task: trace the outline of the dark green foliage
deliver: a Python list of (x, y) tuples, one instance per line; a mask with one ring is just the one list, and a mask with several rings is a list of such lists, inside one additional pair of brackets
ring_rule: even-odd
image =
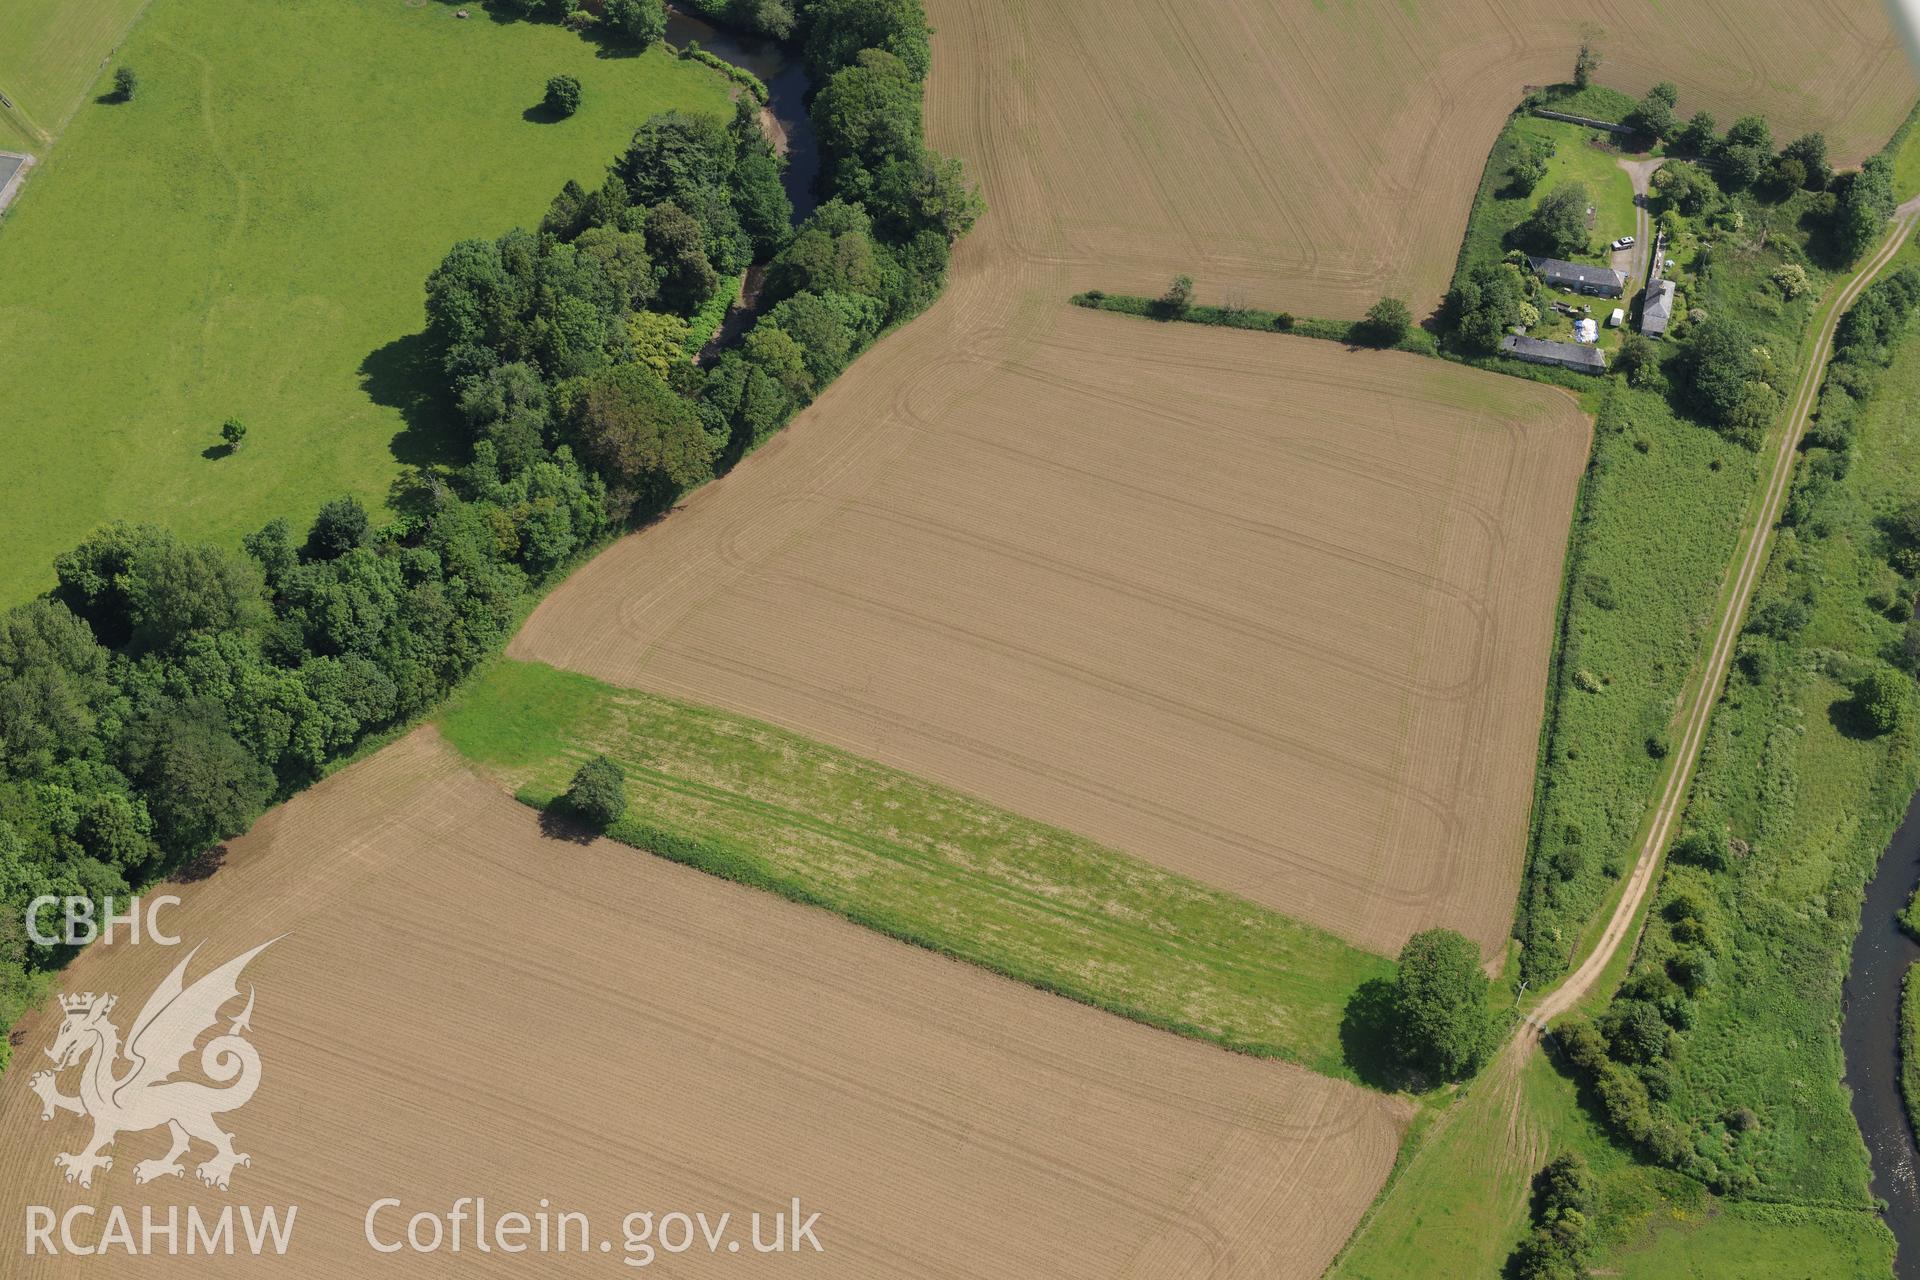
[(1716, 833), (1695, 829), (1684, 835), (1671, 846), (1668, 857), (1674, 861), (1714, 872), (1726, 870), (1732, 861), (1728, 838), (1724, 831)]
[(617, 494), (616, 511), (637, 503), (652, 509), (711, 476), (716, 445), (703, 429), (691, 404), (644, 366), (631, 364), (615, 367), (590, 380), (581, 394), (575, 431), (583, 456), (593, 463)]
[(1672, 84), (1663, 82), (1655, 85), (1628, 116), (1621, 122), (1639, 133), (1657, 140), (1666, 140), (1678, 133), (1680, 126), (1674, 111), (1678, 91)]
[(220, 434), (223, 441), (230, 452), (237, 451), (245, 439), (247, 432), (245, 424), (234, 418), (229, 418), (223, 423)]
[(1615, 1060), (1632, 1064), (1645, 1064), (1668, 1056), (1671, 1049), (1671, 1032), (1656, 1006), (1641, 1000), (1616, 1000), (1601, 1017), (1597, 1026), (1607, 1041), (1610, 1055)]
[(114, 88), (113, 97), (120, 102), (127, 102), (133, 99), (138, 89), (138, 77), (134, 69), (128, 66), (122, 66), (116, 70), (113, 79)]
[(646, 49), (664, 37), (667, 25), (664, 0), (606, 0), (604, 14), (606, 23), (628, 41), (642, 49)]
[(813, 0), (807, 7), (807, 30), (802, 49), (808, 68), (816, 84), (825, 84), (839, 69), (853, 65), (863, 50), (880, 50), (899, 59), (915, 81), (924, 79), (930, 65), (929, 28), (919, 0)]
[(1696, 164), (1680, 161), (1669, 161), (1654, 173), (1651, 183), (1651, 193), (1663, 208), (1669, 206), (1690, 217), (1698, 215), (1718, 198), (1718, 187), (1703, 168)]
[(1588, 191), (1582, 183), (1565, 183), (1549, 192), (1514, 232), (1514, 241), (1520, 246), (1540, 255), (1561, 257), (1584, 252), (1589, 242), (1587, 211), (1591, 203)]
[(1446, 929), (1430, 929), (1411, 936), (1399, 955), (1395, 1002), (1396, 1018), (1395, 1042), (1405, 1062), (1444, 1080), (1462, 1079), (1478, 1067), (1489, 1041), (1487, 1003), (1488, 978), (1481, 970), (1478, 949), (1459, 933)]
[(1833, 221), (1833, 237), (1838, 251), (1846, 262), (1858, 259), (1877, 241), (1895, 210), (1896, 201), (1893, 189), (1893, 167), (1891, 159), (1882, 153), (1867, 159), (1862, 169), (1841, 179)]
[(693, 218), (673, 203), (661, 203), (648, 210), (645, 223), (646, 250), (658, 267), (657, 298), (665, 309), (684, 315), (697, 311), (717, 290), (719, 277), (710, 261), (701, 227)]
[(1643, 334), (1631, 333), (1625, 337), (1610, 366), (1613, 372), (1624, 376), (1631, 385), (1638, 387), (1657, 386), (1661, 375), (1659, 351), (1655, 343)]
[(573, 814), (603, 830), (622, 817), (626, 810), (625, 773), (619, 764), (603, 754), (598, 754), (584, 763), (574, 775), (563, 798), (566, 805)]
[(327, 560), (335, 558), (366, 543), (370, 532), (370, 517), (358, 500), (349, 495), (329, 502), (324, 505), (311, 526), (303, 553), (304, 558), (312, 560)]
[(1712, 317), (1689, 328), (1679, 363), (1687, 382), (1693, 407), (1706, 421), (1725, 426), (1737, 423), (1750, 386), (1761, 374), (1752, 333), (1737, 320)]
[(1406, 303), (1398, 298), (1384, 297), (1369, 308), (1359, 329), (1362, 339), (1372, 345), (1386, 347), (1397, 345), (1405, 336), (1412, 323), (1411, 313)]
[(1875, 734), (1888, 734), (1899, 728), (1906, 718), (1912, 694), (1912, 680), (1905, 675), (1886, 667), (1874, 667), (1865, 672), (1854, 684), (1852, 689), (1854, 706), (1863, 723)]
[(871, 175), (891, 161), (915, 157), (921, 148), (921, 86), (902, 60), (876, 48), (861, 51), (856, 62), (836, 72), (817, 93), (810, 110), (820, 148), (822, 164), (842, 197), (864, 201), (870, 193)]
[(1539, 1171), (1533, 1179), (1532, 1210), (1533, 1230), (1513, 1252), (1505, 1273), (1516, 1280), (1584, 1280), (1589, 1274), (1584, 1263), (1592, 1248), (1589, 1234), (1598, 1206), (1598, 1186), (1584, 1159), (1576, 1152), (1565, 1152)]
[(569, 117), (577, 111), (581, 102), (582, 90), (580, 82), (576, 77), (564, 74), (551, 77), (545, 85), (544, 104), (550, 113), (560, 117)]
[(1504, 263), (1484, 263), (1469, 269), (1448, 297), (1448, 308), (1458, 340), (1470, 350), (1491, 354), (1509, 329), (1520, 322), (1525, 287), (1518, 270)]
[(1795, 161), (1799, 164), (1805, 189), (1817, 191), (1825, 189), (1832, 182), (1833, 170), (1827, 154), (1827, 144), (1823, 134), (1816, 132), (1800, 136), (1788, 144), (1781, 152), (1781, 159)]
[(1717, 120), (1710, 112), (1701, 111), (1694, 114), (1674, 138), (1675, 148), (1686, 154), (1705, 157), (1711, 157), (1718, 147), (1719, 138)]

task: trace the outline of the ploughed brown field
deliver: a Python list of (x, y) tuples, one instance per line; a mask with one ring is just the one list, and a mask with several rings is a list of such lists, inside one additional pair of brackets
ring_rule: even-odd
[[(1203, 302), (1231, 301), (1312, 315), (1353, 318), (1384, 293), (1407, 298), (1421, 316), (1444, 294), (1488, 148), (1527, 86), (1569, 80), (1582, 33), (1591, 30), (1604, 57), (1599, 82), (1637, 96), (1662, 79), (1678, 85), (1683, 116), (1705, 108), (1725, 127), (1742, 114), (1766, 115), (1779, 141), (1823, 129), (1839, 163), (1854, 164), (1881, 147), (1912, 105), (1915, 79), (1883, 5), (1875, 0), (1604, 0), (1565, 6), (1529, 0), (1196, 0), (1190, 3), (1113, 4), (1102, 0), (927, 0), (935, 35), (927, 118), (931, 143), (965, 157), (994, 207), (989, 229), (966, 252), (1053, 288), (1157, 293), (1176, 271), (1194, 276)], [(1003, 316), (1024, 295), (1002, 289), (993, 308)]]
[[(222, 1194), (181, 1178), (134, 1185), (135, 1162), (164, 1154), (164, 1131), (124, 1134), (90, 1191), (63, 1183), (52, 1155), (77, 1149), (87, 1128), (70, 1114), (44, 1125), (26, 1083), (59, 1024), (58, 1004), (28, 1017), (0, 1103), (0, 1220), (7, 1223), (8, 1277), (130, 1274), (126, 1258), (23, 1257), (24, 1206), (126, 1205), (137, 1234), (142, 1206), (299, 1206), (285, 1257), (155, 1257), (138, 1264), (143, 1275), (628, 1275), (622, 1220), (630, 1211), (730, 1213), (739, 1253), (660, 1255), (653, 1266), (671, 1275), (1313, 1277), (1323, 1269), (1389, 1172), (1405, 1113), (1393, 1101), (1280, 1064), (1237, 1057), (1053, 998), (774, 898), (612, 844), (543, 837), (536, 814), (470, 773), (424, 729), (275, 810), (163, 922), (201, 949), (190, 978), (284, 931), (241, 977), (257, 993), (251, 1038), (264, 1065), (258, 1095), (220, 1121), (252, 1159)], [(377, 1256), (362, 1236), (368, 1207), (386, 1196), (403, 1202), (375, 1218), (382, 1243), (401, 1239), (413, 1212), (445, 1214), (460, 1196), (486, 1196), (489, 1214), (579, 1211), (613, 1251), (517, 1256), (464, 1251)], [(121, 1030), (186, 949), (144, 945), (89, 948), (63, 977), (61, 989), (117, 992)], [(787, 1210), (798, 1195), (823, 1253), (753, 1254), (750, 1214)], [(81, 1244), (98, 1239), (105, 1217), (78, 1223)]]
[[(610, 550), (556, 591), (515, 639), (513, 653), (769, 720), (1137, 854), (1388, 953), (1425, 924), (1449, 923), (1496, 951), (1514, 900), (1566, 521), (1589, 434), (1572, 400), (1560, 392), (1415, 357), (1071, 310), (1051, 318), (1045, 340), (974, 381), (964, 356), (915, 377), (901, 361), (970, 337), (947, 307), (874, 353), (791, 431), (659, 526)], [(900, 388), (887, 406), (873, 405), (881, 377)]]
[(1385, 292), (1430, 309), (1444, 290), (1487, 148), (1525, 86), (1567, 76), (1583, 22), (1603, 25), (1604, 82), (1635, 91), (1663, 77), (1682, 85), (1682, 111), (1768, 112), (1780, 137), (1820, 127), (1848, 159), (1876, 148), (1907, 110), (1912, 79), (1884, 16), (1868, 5), (1551, 9), (1529, 3), (1130, 6), (931, 0), (936, 52), (927, 105), (929, 137), (980, 176), (991, 211), (960, 248), (947, 297), (863, 358), (778, 440), (656, 527), (618, 545), (553, 594), (515, 642), (513, 653), (773, 721), (1189, 873), (1386, 952), (1419, 927), (1451, 924), (1496, 951), (1508, 926), (1519, 874), (1557, 576), (1588, 430), (1564, 394), (1409, 356), (1346, 352), (1328, 344), (1086, 315), (1064, 301), (1083, 287), (1158, 292), (1177, 271), (1195, 276), (1201, 297), (1352, 317)]

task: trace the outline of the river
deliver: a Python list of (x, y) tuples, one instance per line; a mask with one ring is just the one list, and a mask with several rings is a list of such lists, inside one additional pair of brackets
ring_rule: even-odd
[(1920, 880), (1920, 795), (1916, 795), (1868, 885), (1844, 991), (1842, 1042), (1852, 1109), (1873, 1161), (1873, 1192), (1888, 1202), (1885, 1218), (1899, 1245), (1895, 1273), (1899, 1280), (1920, 1280), (1920, 1156), (1900, 1091), (1899, 1013), (1902, 981), (1911, 963), (1920, 957), (1920, 947), (1900, 929), (1896, 917)]
[[(807, 105), (810, 86), (803, 64), (791, 49), (774, 41), (719, 28), (698, 17), (670, 8), (666, 41), (679, 49), (695, 41), (701, 48), (757, 75), (769, 88), (769, 104), (761, 113), (762, 125), (786, 162), (782, 182), (793, 208), (795, 226), (813, 211), (816, 203), (815, 184), (820, 165), (817, 144)], [(749, 268), (740, 294), (696, 360), (703, 365), (740, 337), (759, 315), (765, 265), (757, 264)]]

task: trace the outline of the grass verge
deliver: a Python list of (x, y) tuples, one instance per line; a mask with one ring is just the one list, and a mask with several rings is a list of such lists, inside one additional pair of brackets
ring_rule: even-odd
[(844, 916), (867, 927), (1121, 1016), (1244, 1053), (1293, 1061), (1329, 1076), (1357, 1081), (1370, 1076), (1379, 1047), (1357, 1039), (1344, 1011), (1362, 985), (1390, 978), (1392, 963), (1278, 914), (1066, 833), (762, 723), (533, 664), (502, 660), (474, 680), (438, 718), (446, 740), (537, 808), (551, 807), (581, 760), (603, 751), (626, 769), (630, 810), (607, 834), (641, 849)]

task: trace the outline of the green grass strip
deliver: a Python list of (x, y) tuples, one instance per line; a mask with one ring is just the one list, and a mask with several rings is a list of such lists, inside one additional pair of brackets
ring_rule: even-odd
[(501, 661), (476, 678), (437, 721), (446, 740), (537, 808), (552, 806), (581, 760), (603, 751), (626, 769), (630, 809), (607, 834), (634, 847), (837, 914), (887, 935), (1133, 1020), (1243, 1053), (1289, 1060), (1338, 1079), (1374, 1078), (1375, 1047), (1343, 1025), (1347, 1006), (1363, 983), (1392, 977), (1392, 962), (1265, 908), (1076, 836), (757, 721), (595, 681), (538, 664)]

